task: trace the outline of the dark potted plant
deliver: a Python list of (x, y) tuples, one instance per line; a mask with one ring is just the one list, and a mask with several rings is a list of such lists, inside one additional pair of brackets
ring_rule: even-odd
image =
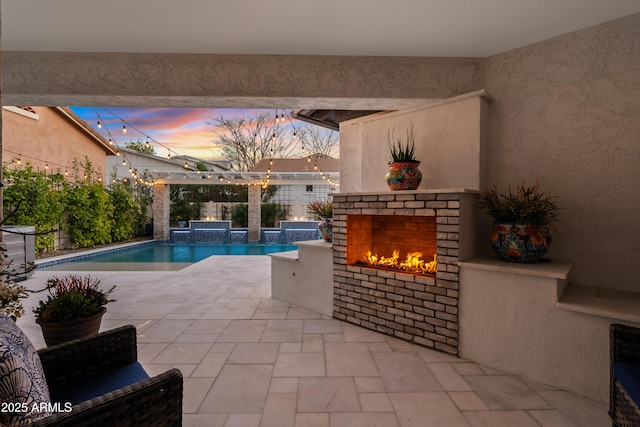
[(481, 193), (479, 199), (479, 206), (495, 220), (490, 237), (491, 244), (497, 255), (502, 259), (512, 262), (530, 263), (539, 261), (547, 253), (552, 241), (550, 232), (557, 219), (558, 206), (554, 199), (558, 196), (541, 191), (537, 182), (529, 186), (524, 181), (517, 186), (514, 192), (510, 186), (506, 192), (499, 192), (495, 185)]
[(318, 227), (320, 233), (323, 239), (327, 242), (332, 242), (332, 223), (333, 203), (330, 201), (315, 201), (308, 204), (307, 207), (308, 213), (315, 218), (313, 219), (319, 220)]
[(109, 295), (115, 290), (115, 285), (106, 292), (99, 287), (100, 281), (89, 276), (68, 275), (60, 278), (54, 277), (48, 280), (46, 289), (50, 292), (46, 300), (40, 301), (38, 306), (32, 310), (36, 317), (36, 323), (40, 325), (45, 341), (48, 346), (98, 333), (102, 317), (106, 311), (105, 305), (110, 302)]
[(421, 182), (422, 174), (419, 169), (420, 161), (416, 160), (414, 156), (415, 150), (414, 126), (411, 122), (411, 127), (406, 132), (406, 137), (404, 141), (401, 137), (396, 138), (394, 134), (395, 128), (389, 132), (388, 136), (390, 152), (392, 159), (388, 164), (389, 170), (385, 178), (390, 189), (394, 191), (399, 190), (414, 190), (418, 188)]

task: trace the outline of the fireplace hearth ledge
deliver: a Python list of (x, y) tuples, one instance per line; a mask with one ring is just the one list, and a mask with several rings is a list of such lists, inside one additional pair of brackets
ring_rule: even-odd
[(480, 194), (480, 192), (476, 190), (463, 188), (455, 188), (453, 189), (435, 189), (413, 190), (387, 191), (363, 192), (341, 193), (332, 193), (331, 196), (367, 196), (390, 195), (404, 195), (427, 194), (443, 194), (447, 193), (452, 194)]

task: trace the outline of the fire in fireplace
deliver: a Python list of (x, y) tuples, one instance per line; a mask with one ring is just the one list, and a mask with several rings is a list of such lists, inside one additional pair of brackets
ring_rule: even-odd
[(401, 271), (414, 274), (433, 275), (437, 272), (436, 252), (437, 238), (435, 216), (385, 215), (347, 215), (347, 264)]

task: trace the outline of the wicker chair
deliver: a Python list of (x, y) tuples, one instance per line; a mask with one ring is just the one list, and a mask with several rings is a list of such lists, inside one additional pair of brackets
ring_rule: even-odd
[(640, 328), (631, 327), (619, 324), (611, 324), (610, 329), (610, 406), (609, 414), (613, 422), (613, 427), (636, 427), (640, 426), (640, 411), (614, 373), (614, 366), (616, 362), (626, 362), (636, 364), (640, 366)]
[[(161, 374), (80, 403), (72, 407), (70, 412), (59, 412), (35, 422), (31, 426), (162, 426), (180, 426), (182, 422), (183, 377), (178, 369), (171, 369)], [(129, 325), (83, 339), (75, 340), (38, 351), (49, 387), (53, 397), (57, 389), (68, 387), (78, 381), (102, 374), (137, 361), (136, 327)]]

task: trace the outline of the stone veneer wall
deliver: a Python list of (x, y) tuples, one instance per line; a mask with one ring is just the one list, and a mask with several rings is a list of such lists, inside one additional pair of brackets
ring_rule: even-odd
[[(461, 194), (455, 193), (396, 192), (376, 195), (368, 194), (337, 194), (333, 196), (334, 208), (333, 220), (334, 280), (334, 317), (357, 325), (452, 354), (458, 354), (458, 304), (459, 290), (458, 273)], [(346, 249), (347, 218), (348, 214), (377, 215), (411, 215), (436, 217), (438, 270), (435, 278), (351, 265), (346, 264)]]

